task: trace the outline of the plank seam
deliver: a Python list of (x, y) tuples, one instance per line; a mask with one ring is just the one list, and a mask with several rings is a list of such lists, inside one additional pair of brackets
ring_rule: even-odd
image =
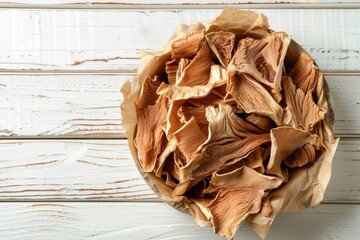
[(106, 3), (87, 3), (65, 4), (29, 4), (0, 2), (0, 8), (7, 9), (11, 8), (14, 9), (75, 9), (79, 10), (83, 9), (87, 10), (92, 9), (97, 10), (95, 9), (138, 10), (163, 10), (165, 9), (170, 11), (183, 10), (208, 10), (229, 7), (243, 9), (360, 9), (360, 2), (324, 3), (295, 3), (287, 2), (265, 3), (267, 2), (259, 3), (253, 3), (249, 2), (241, 3), (221, 3), (215, 4), (211, 3), (207, 4), (195, 4), (191, 3), (177, 4), (148, 4), (116, 3), (112, 2)]

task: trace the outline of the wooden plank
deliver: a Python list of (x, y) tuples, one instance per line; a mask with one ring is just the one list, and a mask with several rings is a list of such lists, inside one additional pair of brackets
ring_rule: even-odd
[(99, 140), (95, 141), (71, 140), (58, 140), (54, 141), (40, 140), (27, 140), (22, 141), (2, 140), (0, 144), (0, 200), (52, 200), (56, 199), (67, 200), (129, 200), (152, 199), (156, 198), (141, 176), (133, 162), (125, 140)]
[[(143, 180), (136, 168), (128, 149), (126, 140), (15, 140), (1, 140), (0, 145), (0, 201), (14, 201), (21, 200), (40, 201), (89, 200), (100, 200), (104, 201), (115, 200), (125, 201), (142, 200), (158, 200)], [(360, 202), (360, 180), (358, 172), (360, 165), (360, 139), (356, 138), (341, 139), (334, 161), (333, 175), (324, 199), (327, 202)]]
[[(183, 0), (173, 0), (170, 2), (167, 0), (133, 0), (129, 1), (119, 0), (114, 0), (110, 1), (106, 0), (49, 0), (45, 2), (41, 0), (6, 0), (3, 4), (9, 3), (28, 4), (50, 5), (55, 4), (114, 4), (122, 4), (126, 5), (127, 4), (132, 5), (143, 4), (148, 5), (157, 4), (168, 5), (179, 4), (196, 5), (200, 4), (204, 5), (211, 4), (215, 4), (219, 5), (230, 4), (250, 3), (249, 1), (245, 0), (223, 0), (220, 2), (217, 0), (197, 0), (193, 1)], [(266, 4), (281, 4), (302, 3), (341, 3), (346, 1), (332, 0), (314, 0), (310, 1), (306, 0), (292, 0), (287, 2), (273, 1), (267, 1)], [(265, 0), (254, 0), (250, 2), (253, 3), (265, 3)], [(355, 0), (351, 2), (356, 2)]]
[[(214, 235), (211, 228), (201, 228), (193, 222), (191, 216), (177, 211), (162, 203), (48, 203), (0, 203), (0, 236), (2, 240), (19, 239), (54, 240), (61, 239), (142, 239), (146, 240), (155, 239), (224, 239)], [(314, 209), (308, 209), (294, 213), (283, 213), (278, 215), (271, 229), (267, 239), (287, 240), (314, 239), (342, 239), (357, 240), (360, 233), (360, 205), (337, 205), (327, 204), (318, 206)], [(246, 239), (255, 240), (259, 239), (245, 222), (235, 235), (235, 239)]]
[[(120, 108), (119, 107), (122, 96), (119, 90), (126, 79), (131, 78), (131, 75), (120, 74), (118, 75), (5, 75), (0, 75), (0, 137), (65, 137), (117, 138), (125, 137), (121, 124)], [(336, 117), (336, 135), (360, 135), (360, 76), (326, 76), (335, 101)]]
[(0, 75), (0, 131), (2, 136), (47, 136), (118, 137), (124, 136), (121, 126), (120, 107), (120, 102), (122, 98), (120, 91), (121, 86), (129, 75), (38, 75), (34, 76), (24, 75)]
[[(3, 71), (26, 70), (60, 70), (87, 71), (106, 70), (117, 71), (134, 70), (139, 67), (139, 51), (158, 49), (164, 44), (180, 23), (187, 24), (211, 19), (221, 11), (220, 9), (212, 10), (158, 10), (154, 11), (146, 10), (135, 10), (67, 9), (0, 9), (0, 29), (3, 34), (0, 40), (0, 67)], [(356, 71), (360, 69), (359, 51), (360, 33), (360, 9), (314, 9), (310, 10), (298, 9), (257, 9), (268, 15), (270, 24), (273, 29), (287, 32), (307, 50), (314, 58), (323, 70)]]

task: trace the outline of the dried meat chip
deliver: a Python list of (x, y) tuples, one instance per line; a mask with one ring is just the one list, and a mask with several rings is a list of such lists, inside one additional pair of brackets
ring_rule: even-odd
[(137, 103), (138, 108), (144, 108), (149, 105), (154, 105), (159, 96), (158, 95), (156, 92), (162, 81), (160, 77), (158, 76), (153, 77), (155, 78), (146, 77), (142, 86), (140, 93), (139, 99)]
[(205, 36), (206, 40), (212, 51), (222, 65), (222, 66), (226, 68), (231, 59), (235, 41), (235, 34), (230, 32), (224, 32), (221, 31), (217, 32), (213, 32), (209, 33)]
[(281, 165), (282, 161), (287, 157), (291, 155), (295, 150), (301, 147), (306, 144), (310, 144), (318, 150), (325, 150), (326, 148), (318, 135), (311, 134), (307, 132), (302, 130), (289, 127), (279, 127), (271, 130), (271, 154), (269, 162), (267, 166), (266, 173), (274, 175), (284, 179), (283, 171)]
[(229, 93), (233, 96), (237, 103), (243, 108), (246, 113), (255, 113), (266, 116), (272, 119), (278, 126), (282, 126), (283, 110), (279, 104), (275, 101), (271, 95), (261, 84), (256, 81), (250, 76), (246, 74), (241, 73), (241, 74), (232, 75), (228, 84), (228, 89)]
[(202, 46), (204, 42), (204, 39), (205, 33), (202, 29), (201, 31), (194, 32), (183, 38), (177, 40), (172, 43), (172, 58), (175, 59), (186, 58), (190, 58), (194, 57)]
[(149, 172), (153, 171), (156, 164), (157, 158), (161, 151), (164, 138), (165, 134), (161, 127), (162, 123), (166, 118), (167, 110), (166, 99), (162, 97), (157, 100), (155, 105), (148, 106), (143, 109), (138, 109), (137, 118), (137, 132), (135, 140), (134, 140), (136, 148), (138, 149), (139, 160), (141, 165), (145, 172)]
[(207, 193), (217, 192), (222, 189), (241, 188), (250, 188), (266, 190), (272, 189), (276, 188), (280, 186), (282, 182), (281, 180), (275, 177), (261, 174), (246, 166), (243, 166), (231, 172), (221, 174), (215, 173), (212, 175), (209, 187), (203, 191)]
[(216, 233), (229, 239), (233, 238), (237, 229), (245, 219), (248, 215), (258, 213), (261, 208), (262, 198), (264, 194), (264, 191), (259, 189), (243, 188), (235, 189), (220, 190), (216, 197), (207, 207), (210, 211), (212, 215), (212, 222)]
[(291, 114), (291, 118), (296, 126), (294, 127), (310, 132), (316, 124), (324, 118), (326, 110), (319, 107), (313, 100), (312, 93), (310, 92), (305, 93), (300, 89), (296, 89), (296, 87), (292, 82), (291, 78), (285, 77), (283, 79), (283, 85), (285, 101), (287, 105), (287, 107)]

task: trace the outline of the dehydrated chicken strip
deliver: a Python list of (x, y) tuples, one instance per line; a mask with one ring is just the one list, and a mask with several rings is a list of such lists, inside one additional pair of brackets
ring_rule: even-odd
[(281, 166), (282, 161), (296, 150), (306, 144), (310, 144), (318, 150), (325, 150), (326, 148), (323, 143), (321, 139), (318, 135), (311, 134), (307, 132), (302, 130), (289, 127), (281, 127), (272, 129), (270, 134), (271, 138), (271, 153), (269, 162), (267, 166), (266, 173), (275, 175), (281, 178), (284, 178), (282, 171)]
[(291, 38), (286, 33), (280, 32), (274, 32), (262, 39), (258, 39), (248, 38), (240, 40), (238, 47), (234, 54), (234, 55), (229, 64), (229, 70), (248, 74), (261, 83), (272, 88), (272, 93), (277, 102), (281, 101), (281, 96), (280, 92), (281, 88), (281, 79), (284, 65), (284, 61)]
[(211, 56), (209, 47), (205, 42), (202, 47), (194, 58), (181, 72), (179, 78), (176, 83), (177, 86), (184, 86), (193, 87), (199, 85), (204, 85), (209, 81), (210, 75), (210, 69), (213, 64), (214, 64), (210, 56)]
[(181, 179), (191, 179), (204, 177), (216, 171), (222, 167), (225, 163), (230, 162), (234, 162), (242, 160), (258, 146), (269, 141), (270, 139), (269, 134), (263, 134), (261, 135), (249, 135), (248, 137), (231, 142), (225, 139), (219, 142), (214, 142), (210, 144), (204, 146), (201, 151), (195, 153), (191, 161), (185, 166), (180, 169)]
[(212, 215), (212, 221), (216, 234), (227, 237), (227, 239), (232, 239), (237, 229), (249, 214), (253, 214), (259, 212), (261, 208), (262, 198), (264, 194), (264, 191), (259, 189), (243, 188), (235, 189), (220, 190), (216, 197), (207, 207), (210, 211)]
[(167, 97), (172, 101), (180, 100), (193, 99), (204, 97), (208, 95), (213, 88), (226, 84), (228, 80), (229, 76), (226, 70), (218, 65), (212, 65), (211, 68), (210, 77), (205, 85), (187, 86), (170, 85), (163, 82), (157, 90), (157, 95), (163, 95)]
[(276, 177), (263, 175), (246, 166), (243, 166), (231, 172), (221, 174), (213, 173), (210, 183), (208, 188), (203, 191), (206, 193), (218, 192), (220, 189), (241, 188), (252, 188), (266, 190), (272, 189), (276, 188), (281, 185), (282, 181)]
[(313, 91), (318, 80), (318, 79), (320, 72), (319, 68), (316, 67), (312, 58), (306, 53), (302, 53), (295, 64), (291, 69), (288, 75), (293, 81), (297, 88), (301, 89), (304, 93), (311, 92)]
[(263, 216), (268, 217), (269, 217), (272, 211), (272, 209), (269, 197), (268, 198), (267, 196), (262, 199), (261, 209), (260, 211)]
[(310, 144), (305, 144), (305, 145), (301, 147), (296, 150), (288, 157), (284, 160), (285, 163), (289, 168), (300, 167), (304, 166), (309, 163), (314, 163), (316, 159), (316, 151), (315, 147)]
[(283, 79), (283, 85), (284, 95), (285, 101), (290, 112), (291, 112), (291, 116), (296, 128), (298, 128), (307, 131), (312, 131), (313, 127), (320, 121), (325, 117), (326, 110), (321, 108), (315, 104), (314, 100), (313, 102), (312, 92), (307, 92), (306, 94), (300, 89), (296, 89), (296, 87), (292, 82), (291, 78), (285, 77)]
[(137, 132), (136, 137), (134, 141), (136, 147), (141, 150), (138, 151), (139, 159), (141, 165), (145, 172), (149, 172), (153, 171), (157, 160), (157, 158), (161, 151), (165, 133), (161, 127), (163, 121), (165, 121), (167, 112), (166, 97), (159, 97), (155, 105), (151, 105), (143, 109), (138, 109), (137, 116)]
[(176, 79), (177, 73), (179, 66), (179, 60), (175, 59), (171, 59), (173, 60), (166, 62), (166, 64), (165, 71), (167, 75), (167, 79), (169, 84), (172, 85), (176, 84)]
[(186, 159), (187, 163), (191, 160), (192, 155), (196, 152), (199, 146), (204, 143), (207, 138), (207, 137), (201, 130), (194, 117), (192, 117), (189, 121), (184, 124), (184, 126), (174, 133), (174, 136), (177, 142), (177, 144), (180, 150), (184, 155)]
[(235, 38), (235, 34), (230, 32), (224, 32), (220, 31), (218, 32), (214, 32), (208, 33), (205, 37), (206, 40), (212, 51), (215, 55), (221, 64), (226, 68), (232, 56), (232, 52), (234, 47)]
[(255, 113), (269, 117), (279, 126), (283, 125), (282, 124), (283, 110), (279, 104), (275, 101), (271, 95), (261, 84), (256, 81), (249, 75), (242, 73), (238, 73), (238, 74), (230, 76), (230, 80), (228, 84), (228, 91), (234, 98), (239, 105), (244, 109), (246, 113)]
[(202, 46), (204, 42), (204, 39), (205, 33), (202, 29), (201, 31), (194, 32), (185, 37), (177, 40), (172, 43), (172, 58), (175, 59), (186, 58), (190, 58), (194, 57)]
[(154, 105), (156, 101), (159, 96), (156, 92), (162, 81), (161, 80), (159, 76), (155, 76), (153, 79), (149, 77), (146, 77), (142, 86), (140, 93), (139, 101), (137, 103), (138, 108), (144, 108), (149, 105)]

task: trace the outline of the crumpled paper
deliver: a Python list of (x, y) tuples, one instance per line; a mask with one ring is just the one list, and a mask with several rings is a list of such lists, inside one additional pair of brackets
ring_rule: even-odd
[[(122, 123), (128, 138), (129, 147), (136, 164), (145, 179), (156, 193), (165, 199), (171, 199), (171, 196), (162, 196), (157, 189), (156, 179), (149, 177), (149, 174), (142, 171), (139, 162), (137, 150), (134, 144), (134, 140), (136, 132), (137, 116), (135, 105), (139, 98), (140, 89), (146, 76), (154, 76), (165, 69), (165, 63), (171, 58), (171, 44), (177, 39), (182, 38), (195, 31), (204, 30), (207, 32), (218, 31), (229, 31), (237, 34), (259, 39), (267, 35), (272, 32), (268, 25), (267, 16), (246, 10), (240, 10), (225, 8), (223, 12), (212, 21), (193, 24), (191, 25), (180, 25), (176, 31), (162, 49), (151, 52), (143, 52), (141, 55), (141, 66), (138, 71), (137, 77), (126, 81), (121, 89), (124, 99), (121, 105)], [(320, 84), (321, 89), (317, 89), (321, 94), (322, 98), (318, 100), (317, 105), (328, 110), (328, 112), (325, 117), (326, 123), (324, 127), (323, 136), (326, 140), (325, 144), (328, 149), (316, 163), (310, 166), (290, 170), (288, 182), (271, 192), (268, 197), (269, 197), (272, 208), (270, 216), (266, 217), (259, 213), (251, 215), (247, 218), (247, 222), (260, 237), (264, 239), (268, 233), (272, 223), (278, 212), (290, 212), (312, 207), (320, 203), (324, 196), (325, 191), (331, 176), (331, 170), (332, 160), (339, 141), (333, 137), (334, 120), (333, 103), (327, 84), (324, 79), (323, 85)], [(295, 41), (291, 40), (285, 60), (287, 64), (293, 65), (304, 51)], [(170, 205), (180, 210), (185, 210), (181, 202), (169, 202)]]

